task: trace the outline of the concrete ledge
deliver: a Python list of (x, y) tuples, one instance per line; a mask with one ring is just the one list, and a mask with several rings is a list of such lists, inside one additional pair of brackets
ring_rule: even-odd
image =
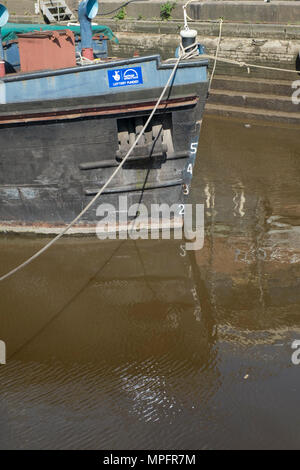
[[(300, 24), (300, 2), (295, 0), (291, 1), (272, 1), (265, 4), (263, 0), (257, 1), (220, 1), (209, 1), (205, 0), (197, 2), (191, 3), (188, 9), (190, 16), (196, 20), (215, 20), (221, 17), (226, 21), (233, 22), (258, 23), (281, 23)], [(142, 18), (146, 20), (159, 19), (160, 15), (161, 7), (168, 0), (137, 0), (137, 1), (125, 7), (128, 18)], [(30, 16), (35, 14), (35, 6), (36, 0), (1, 0), (9, 9), (11, 16)], [(105, 14), (122, 6), (125, 1), (107, 0), (100, 0), (100, 13), (105, 16), (98, 16), (103, 23), (107, 18), (115, 16), (117, 12), (107, 16)], [(176, 5), (171, 14), (172, 19), (183, 21), (183, 14), (182, 7), (187, 0), (177, 0)], [(67, 0), (68, 4), (73, 11), (78, 10), (78, 0)]]
[(11, 16), (9, 21), (14, 23), (29, 24), (42, 24), (44, 23), (43, 19), (38, 15), (32, 16), (13, 15), (15, 16)]
[(7, 7), (9, 11), (10, 15), (14, 16), (15, 15), (20, 15), (21, 17), (26, 16), (34, 15), (35, 13), (35, 6), (36, 0), (1, 0), (0, 4), (1, 3)]
[(300, 23), (300, 4), (294, 1), (277, 2), (271, 0), (271, 3), (264, 3), (256, 1), (250, 2), (229, 2), (225, 1), (205, 2), (195, 2), (190, 5), (191, 17), (197, 20), (215, 20), (221, 17), (226, 21), (235, 22), (233, 21), (253, 23), (288, 23), (295, 24)]
[[(128, 17), (137, 18), (142, 17), (148, 20), (155, 18), (160, 18), (161, 6), (167, 2), (167, 0), (138, 0), (133, 3), (126, 6), (126, 12)], [(125, 3), (125, 1), (101, 0), (100, 3), (100, 12), (104, 14), (120, 7)], [(183, 19), (183, 13), (182, 6), (187, 2), (180, 0), (176, 2), (176, 6), (172, 11), (172, 19)], [(175, 2), (175, 0), (170, 0), (171, 2)], [(112, 16), (117, 14), (115, 12)]]
[[(295, 24), (300, 23), (300, 4), (296, 1), (275, 1), (271, 0), (271, 3), (266, 3), (262, 0), (258, 1), (226, 1), (222, 0), (214, 1), (205, 1), (192, 3), (188, 8), (189, 15), (196, 20), (215, 20), (221, 17), (226, 21), (232, 22), (261, 23), (291, 23)], [(139, 0), (126, 6), (127, 18), (141, 18), (146, 20), (159, 19), (160, 15), (161, 7), (167, 0)], [(100, 11), (103, 15), (122, 6), (125, 2), (112, 0), (101, 0), (100, 5)], [(171, 14), (172, 19), (183, 21), (183, 12), (182, 7), (186, 2), (186, 0), (178, 0)], [(77, 0), (69, 0), (69, 5), (75, 10), (78, 4)], [(116, 16), (116, 12), (106, 18)], [(102, 20), (107, 17), (101, 16)]]
[[(188, 9), (189, 15), (196, 20), (215, 20), (221, 17), (226, 21), (232, 22), (261, 23), (288, 23), (295, 24), (300, 23), (300, 3), (296, 1), (272, 1), (265, 4), (263, 0), (257, 1), (220, 1), (204, 1), (191, 3)], [(141, 18), (148, 20), (160, 17), (161, 6), (166, 3), (166, 0), (138, 0), (137, 2), (130, 4), (126, 7), (127, 16), (133, 18)], [(102, 0), (100, 4), (100, 12), (103, 14), (107, 13), (122, 6), (124, 2), (120, 1), (116, 1)], [(176, 6), (171, 13), (172, 19), (183, 21), (183, 13), (182, 6), (187, 2), (183, 1), (177, 1)], [(111, 17), (117, 14), (115, 12)], [(74, 3), (70, 2), (73, 7)]]
[[(234, 23), (224, 23), (222, 30), (222, 37), (258, 38), (275, 39), (296, 39), (300, 40), (300, 25), (271, 24), (256, 24)], [(163, 22), (159, 21), (126, 20), (120, 21), (111, 19), (106, 19), (104, 23), (108, 26), (115, 32), (122, 32), (148, 34), (175, 34), (179, 35), (182, 23), (178, 21)], [(193, 22), (193, 28), (196, 29), (201, 36), (217, 37), (219, 33), (219, 22)], [(98, 23), (100, 23), (100, 18), (97, 18)]]

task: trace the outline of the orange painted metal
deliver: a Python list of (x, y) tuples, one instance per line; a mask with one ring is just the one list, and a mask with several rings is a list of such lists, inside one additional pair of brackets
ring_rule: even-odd
[(4, 61), (0, 61), (0, 77), (4, 77), (6, 73), (5, 70), (5, 63)]
[(83, 57), (92, 61), (94, 60), (94, 57), (93, 48), (83, 48), (82, 51), (82, 55)]
[(39, 31), (18, 35), (19, 48), (20, 54), (21, 72), (30, 72), (34, 71), (58, 69), (77, 66), (76, 65), (75, 38), (73, 32), (67, 29), (60, 31)]

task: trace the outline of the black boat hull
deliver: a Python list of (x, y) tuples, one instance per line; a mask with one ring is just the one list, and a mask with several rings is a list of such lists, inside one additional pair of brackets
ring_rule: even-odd
[[(152, 90), (115, 95), (108, 101), (108, 96), (40, 102), (21, 103), (2, 105), (0, 124), (0, 142), (1, 146), (0, 167), (0, 225), (2, 231), (18, 231), (53, 232), (71, 222), (82, 210), (108, 179), (125, 154), (130, 142), (150, 114), (157, 99), (156, 93)], [(161, 104), (146, 134), (141, 155), (137, 153), (119, 172), (96, 204), (82, 218), (72, 231), (84, 232), (94, 228), (100, 221), (96, 213), (99, 204), (112, 204), (118, 213), (120, 195), (127, 195), (129, 205), (143, 203), (150, 210), (151, 204), (182, 204), (189, 192), (192, 173), (188, 168), (194, 165), (202, 117), (207, 94), (207, 83), (199, 83), (196, 90), (194, 85), (173, 87), (167, 97)], [(148, 156), (144, 154), (150, 148)]]

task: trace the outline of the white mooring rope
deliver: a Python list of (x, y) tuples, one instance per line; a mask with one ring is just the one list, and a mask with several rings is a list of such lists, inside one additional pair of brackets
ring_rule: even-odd
[(219, 34), (217, 46), (215, 55), (213, 59), (214, 59), (214, 63), (210, 78), (209, 84), (208, 91), (210, 91), (216, 68), (217, 64), (219, 51), (222, 37), (222, 31), (223, 19), (220, 19)]
[(99, 198), (123, 166), (128, 159), (136, 145), (137, 145), (157, 110), (177, 70), (180, 61), (190, 58), (188, 50), (187, 52), (183, 49), (179, 57), (176, 61), (170, 76), (160, 96), (147, 121), (143, 128), (130, 148), (122, 161), (114, 171), (110, 177), (94, 197), (73, 221), (66, 226), (58, 235), (32, 256), (24, 262), (4, 275), (0, 277), (0, 281), (3, 281), (7, 279), (30, 264), (48, 250), (53, 245), (66, 234), (91, 207)]
[(217, 61), (226, 63), (234, 65), (241, 67), (246, 67), (249, 74), (251, 68), (265, 69), (266, 70), (276, 71), (288, 73), (295, 73), (300, 74), (300, 70), (285, 69), (283, 68), (266, 66), (255, 64), (248, 64), (250, 63), (235, 60), (222, 57), (217, 57), (212, 55), (206, 54), (202, 54), (201, 57), (214, 60), (217, 62)]

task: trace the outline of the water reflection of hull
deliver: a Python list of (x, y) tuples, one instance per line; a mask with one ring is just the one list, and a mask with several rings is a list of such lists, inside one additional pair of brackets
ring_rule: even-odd
[[(275, 335), (290, 327), (299, 328), (300, 280), (300, 216), (299, 193), (299, 138), (297, 130), (286, 126), (269, 126), (243, 122), (208, 118), (204, 123), (199, 151), (201, 155), (201, 166), (197, 167), (199, 174), (195, 176), (199, 184), (193, 195), (195, 202), (201, 202), (205, 205), (206, 236), (204, 249), (196, 254), (198, 266), (206, 283), (219, 331), (223, 325), (231, 331), (227, 338), (234, 337), (237, 341), (247, 332), (261, 332), (261, 338), (268, 340), (271, 330)], [(233, 327), (237, 334), (232, 334)]]
[(267, 232), (264, 237), (249, 236), (239, 237), (234, 236), (230, 237), (216, 236), (207, 238), (204, 248), (196, 254), (197, 264), (206, 281), (207, 289), (215, 311), (219, 330), (225, 326), (240, 332), (250, 332), (268, 330), (265, 340), (276, 337), (277, 333), (290, 328), (299, 329), (300, 325), (299, 309), (300, 299), (300, 251), (297, 245), (290, 243), (287, 247), (283, 244), (276, 243), (272, 233)]
[[(126, 362), (133, 353), (138, 361), (152, 354), (154, 343), (157, 355), (168, 354), (176, 336), (181, 347), (175, 352), (180, 360), (184, 357), (193, 357), (197, 363), (205, 363), (209, 358), (212, 329), (209, 307), (205, 303), (204, 293), (199, 294), (190, 264), (180, 256), (179, 243), (161, 242), (100, 242), (91, 239), (85, 242), (81, 240), (68, 240), (63, 243), (27, 271), (14, 278), (11, 282), (1, 286), (2, 306), (1, 310), (0, 337), (6, 341), (9, 357), (30, 361), (46, 361), (55, 356), (56, 360), (86, 363), (90, 361)], [(11, 263), (13, 258), (24, 256), (24, 245), (19, 240), (7, 240), (2, 263), (3, 269)], [(25, 250), (31, 251), (36, 243), (28, 240)], [(204, 284), (200, 284), (200, 289), (205, 289)]]

